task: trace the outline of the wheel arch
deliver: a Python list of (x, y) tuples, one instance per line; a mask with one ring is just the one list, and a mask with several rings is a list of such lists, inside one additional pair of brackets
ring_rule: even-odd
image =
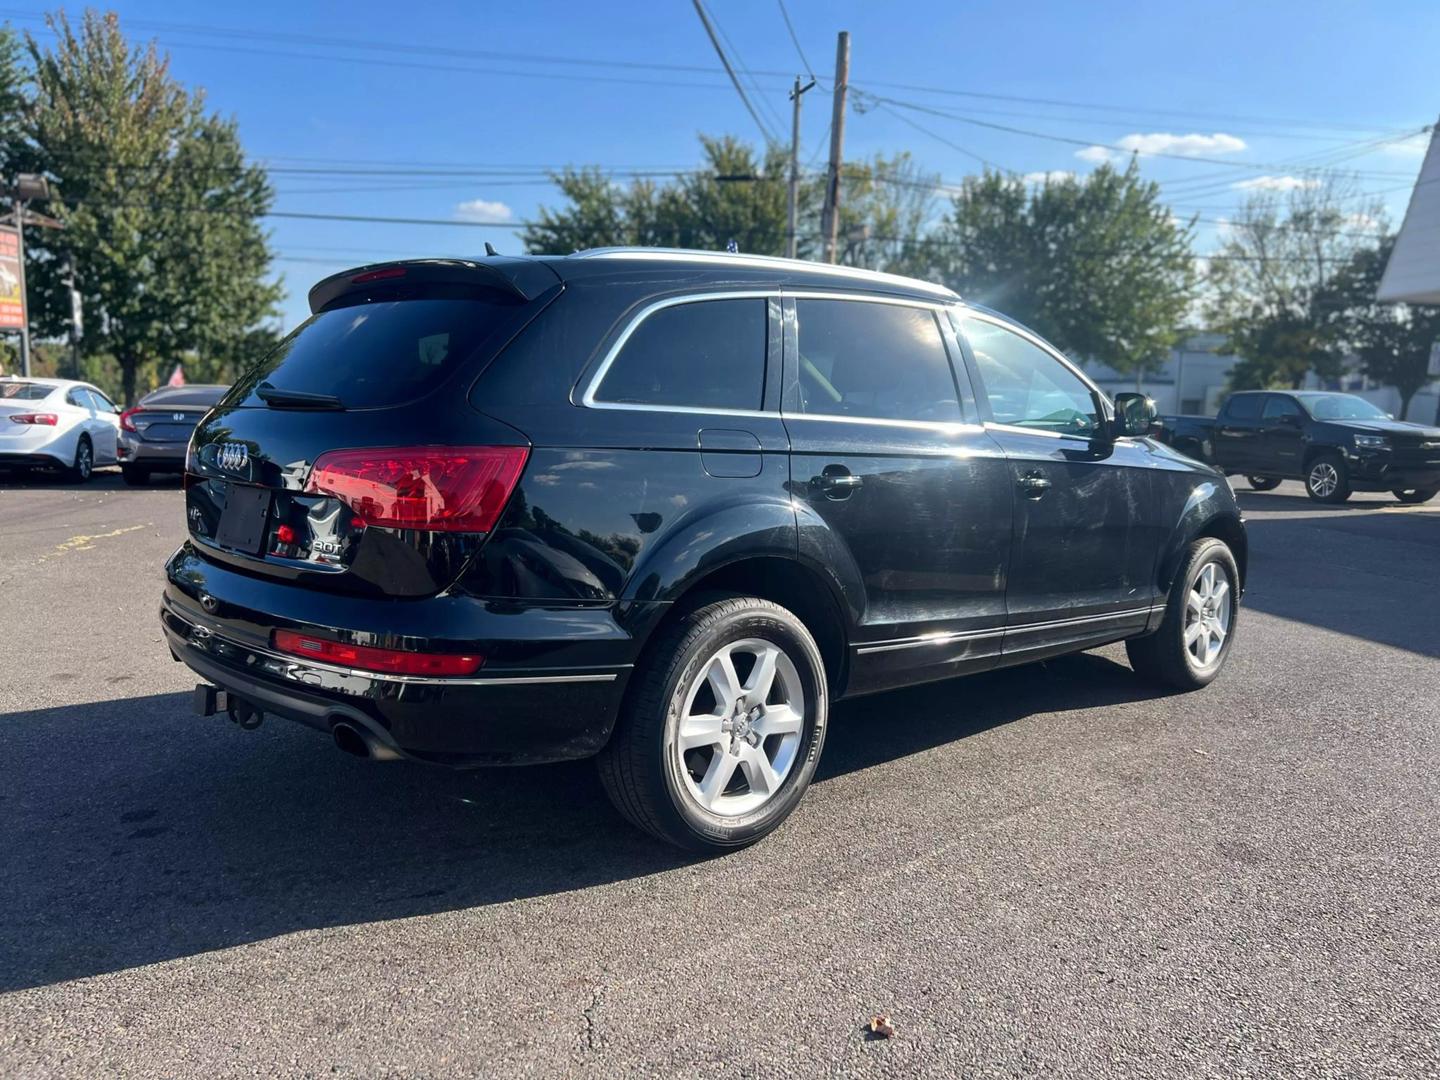
[(1228, 487), (1221, 481), (1218, 485), (1214, 482), (1202, 483), (1193, 490), (1183, 508), (1159, 563), (1158, 585), (1161, 593), (1168, 593), (1190, 544), (1203, 537), (1212, 537), (1221, 540), (1231, 549), (1239, 573), (1242, 593), (1248, 576), (1248, 539), (1243, 521)]

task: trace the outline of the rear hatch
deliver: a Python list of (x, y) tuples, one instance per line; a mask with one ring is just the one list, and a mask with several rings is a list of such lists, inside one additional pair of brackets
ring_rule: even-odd
[(186, 498), (190, 536), (206, 558), (246, 572), (324, 590), (374, 596), (423, 597), (441, 591), (455, 580), (489, 533), (520, 477), (529, 449), (523, 434), (471, 407), (467, 392), (480, 372), (556, 295), (559, 280), (542, 264), (518, 260), (494, 260), (503, 265), (426, 261), (353, 271), (322, 282), (310, 293), (314, 315), (242, 378), (196, 429), (187, 461)]

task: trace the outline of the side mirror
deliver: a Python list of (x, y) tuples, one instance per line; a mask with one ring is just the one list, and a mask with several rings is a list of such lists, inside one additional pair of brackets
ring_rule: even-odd
[(1113, 424), (1113, 433), (1117, 436), (1145, 436), (1153, 431), (1158, 421), (1158, 412), (1154, 400), (1143, 394), (1130, 392), (1115, 394), (1114, 399), (1115, 418)]

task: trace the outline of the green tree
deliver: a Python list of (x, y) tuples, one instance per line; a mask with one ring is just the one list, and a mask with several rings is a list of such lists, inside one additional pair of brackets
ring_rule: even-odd
[(1375, 246), (1359, 248), (1333, 275), (1316, 299), (1328, 336), (1338, 350), (1356, 356), (1366, 376), (1397, 389), (1401, 399), (1401, 419), (1406, 419), (1414, 396), (1431, 380), (1427, 372), (1431, 349), (1440, 338), (1440, 306), (1419, 306), (1377, 302), (1376, 294), (1394, 243), (1394, 235), (1385, 237)]
[(1311, 370), (1326, 378), (1339, 375), (1342, 356), (1321, 303), (1333, 275), (1367, 243), (1363, 227), (1379, 210), (1345, 211), (1346, 190), (1331, 181), (1296, 188), (1284, 198), (1271, 194), (1252, 197), (1227, 227), (1221, 247), (1210, 264), (1208, 314), (1213, 326), (1226, 335), (1225, 347), (1243, 359), (1230, 373), (1231, 389), (1299, 388)]
[[(522, 236), (528, 252), (562, 253), (608, 245), (664, 246), (723, 251), (732, 239), (745, 254), (781, 255), (785, 250), (787, 223), (788, 159), (782, 150), (773, 147), (762, 154), (734, 137), (701, 137), (703, 167), (664, 183), (642, 178), (622, 185), (596, 168), (570, 169), (554, 177), (566, 204), (556, 209), (543, 208)], [(920, 235), (928, 220), (935, 182), (917, 169), (907, 153), (880, 157), (848, 166), (842, 175), (839, 262), (905, 273), (922, 265)], [(797, 252), (800, 258), (818, 258), (822, 247), (819, 226), (824, 177), (803, 178), (797, 198)]]
[(81, 346), (87, 357), (109, 353), (119, 368), (121, 398), (133, 402), (139, 380), (153, 381), (187, 356), (223, 356), (228, 374), (251, 357), (238, 355), (259, 323), (273, 313), (282, 288), (268, 279), (271, 255), (261, 220), (274, 195), (263, 169), (246, 163), (234, 121), (206, 114), (203, 95), (178, 85), (153, 44), (141, 50), (129, 45), (114, 15), (88, 11), (77, 34), (62, 12), (47, 19), (58, 41), (50, 51), (27, 33), (26, 45), (34, 71), (34, 92), (23, 113), (23, 131), (37, 165), (51, 177), (56, 193), (44, 210), (64, 224), (63, 230), (37, 230), (33, 296), (42, 333), (61, 333), (69, 300), (59, 280), (62, 263), (72, 259), (85, 305), (86, 330)]
[(934, 238), (933, 258), (944, 281), (966, 297), (1002, 309), (1041, 333), (1059, 348), (1077, 358), (1098, 360), (1126, 375), (1156, 370), (1181, 334), (1197, 281), (1190, 245), (1191, 230), (1160, 203), (1158, 184), (1141, 180), (1135, 161), (1122, 171), (1104, 164), (1086, 177), (1054, 178), (1038, 186), (992, 171), (966, 181)]

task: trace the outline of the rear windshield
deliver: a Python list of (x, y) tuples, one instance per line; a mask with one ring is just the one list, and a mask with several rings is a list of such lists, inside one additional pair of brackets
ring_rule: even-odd
[(52, 385), (29, 382), (0, 381), (0, 400), (23, 400), (32, 401), (45, 399), (57, 388)]
[(254, 392), (262, 382), (274, 389), (336, 396), (346, 409), (402, 404), (428, 393), (485, 345), (498, 329), (509, 324), (519, 305), (502, 299), (409, 299), (397, 301), (379, 301), (332, 309), (311, 317), (238, 382), (229, 402), (253, 407), (266, 405)]
[(164, 406), (175, 407), (198, 406), (214, 406), (228, 390), (228, 386), (196, 386), (179, 388), (163, 388), (148, 395), (140, 403), (145, 406)]

